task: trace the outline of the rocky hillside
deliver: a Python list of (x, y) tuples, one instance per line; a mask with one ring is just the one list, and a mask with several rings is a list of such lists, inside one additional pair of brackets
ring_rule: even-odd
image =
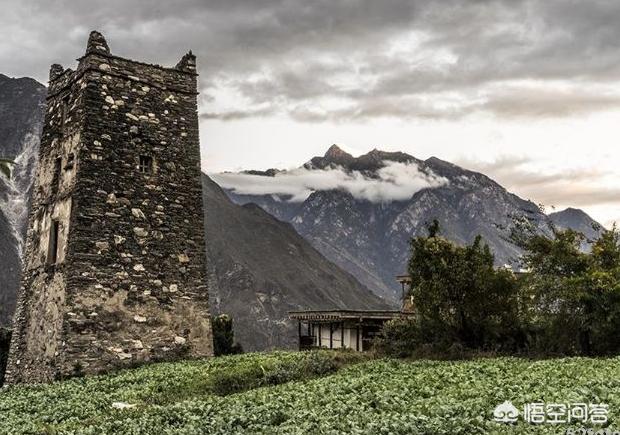
[[(437, 218), (440, 222), (443, 235), (459, 243), (469, 243), (480, 233), (494, 251), (498, 265), (510, 264), (517, 269), (521, 250), (511, 242), (512, 232), (524, 225), (537, 232), (551, 235), (551, 220), (534, 203), (519, 198), (485, 175), (470, 171), (434, 157), (423, 161), (404, 153), (375, 150), (356, 158), (333, 145), (324, 156), (314, 158), (304, 165), (303, 178), (309, 180), (320, 171), (327, 175), (335, 168), (342, 168), (357, 184), (343, 184), (344, 188), (316, 189), (304, 200), (297, 201), (286, 195), (252, 191), (261, 181), (258, 177), (272, 177), (274, 187), (286, 172), (272, 170), (264, 172), (252, 171), (241, 175), (252, 179), (240, 178), (248, 185), (240, 188), (225, 183), (230, 198), (240, 204), (255, 203), (278, 218), (292, 223), (298, 232), (308, 240), (325, 256), (355, 276), (378, 295), (395, 301), (400, 293), (393, 276), (404, 272), (409, 255), (409, 241), (412, 236), (425, 234), (428, 223)], [(380, 171), (394, 162), (407, 166), (416, 166), (417, 173), (443, 182), (417, 189), (407, 198), (389, 198), (389, 190), (385, 198), (365, 198), (358, 182), (365, 182), (368, 189), (376, 188), (376, 180), (383, 177), (388, 184), (398, 179), (398, 173), (386, 178)], [(296, 184), (291, 175), (284, 179), (287, 186)], [(585, 226), (579, 225), (576, 229), (581, 230)], [(230, 182), (231, 177), (222, 177)]]
[(20, 266), (19, 258), (24, 240), (28, 213), (28, 202), (38, 155), (38, 137), (41, 128), (46, 90), (44, 86), (30, 78), (13, 79), (0, 74), (0, 157), (9, 159), (16, 162), (10, 180), (0, 174), (0, 326), (8, 323), (15, 306), (15, 297), (18, 286)]
[(586, 238), (582, 244), (582, 250), (589, 250), (591, 244), (590, 242), (598, 238), (603, 230), (603, 227), (582, 210), (573, 208), (567, 208), (565, 210), (549, 214), (549, 217), (555, 226), (559, 229), (572, 229), (581, 232)]
[(213, 313), (228, 313), (233, 316), (236, 336), (246, 350), (274, 348), (292, 348), (297, 342), (297, 327), (287, 319), (287, 311), (306, 309), (357, 308), (361, 309), (386, 308), (386, 304), (358, 282), (355, 278), (329, 261), (296, 232), (290, 224), (279, 221), (254, 204), (240, 206), (232, 203), (220, 187), (205, 175), (203, 181), (203, 192), (206, 211), (205, 227), (211, 280), (210, 284), (211, 308)]

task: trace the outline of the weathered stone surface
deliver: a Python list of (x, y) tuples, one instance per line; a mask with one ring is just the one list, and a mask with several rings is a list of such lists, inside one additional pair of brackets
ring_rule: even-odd
[(146, 219), (144, 213), (138, 208), (132, 208), (131, 211), (132, 214), (135, 218), (140, 219)]
[(139, 237), (148, 237), (148, 231), (143, 228), (139, 227), (134, 227), (133, 230), (134, 234)]
[(96, 373), (135, 363), (188, 356), (199, 357), (212, 355), (212, 340), (208, 301), (204, 234), (199, 223), (203, 218), (201, 191), (195, 64), (194, 55), (186, 55), (174, 69), (127, 60), (111, 54), (103, 36), (93, 31), (86, 52), (75, 71), (54, 67), (48, 91), (45, 123), (41, 139), (39, 170), (33, 191), (33, 202), (25, 254), (24, 271), (7, 371), (7, 383), (46, 381), (79, 373)]
[(96, 242), (95, 244), (97, 248), (101, 251), (107, 251), (109, 248), (109, 244), (106, 240), (106, 242)]

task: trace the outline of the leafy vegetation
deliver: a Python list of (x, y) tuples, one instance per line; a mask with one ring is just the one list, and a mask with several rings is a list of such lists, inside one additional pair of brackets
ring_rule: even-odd
[(523, 245), (526, 251), (523, 261), (529, 272), (520, 278), (505, 268), (495, 268), (493, 254), (478, 236), (470, 246), (459, 246), (440, 236), (438, 223), (434, 222), (429, 228), (429, 235), (411, 240), (412, 254), (408, 269), (413, 282), (411, 292), (415, 314), (414, 318), (393, 320), (384, 329), (382, 337), (377, 343), (379, 351), (391, 356), (439, 356), (445, 358), (458, 358), (472, 352), (489, 352), (506, 354), (563, 355), (614, 355), (620, 352), (620, 237), (616, 228), (605, 232), (593, 242), (591, 253), (580, 251), (584, 236), (571, 230), (557, 231), (552, 239), (541, 235), (527, 236)]
[(529, 329), (533, 348), (540, 352), (544, 350), (548, 353), (594, 355), (617, 354), (620, 350), (620, 259), (620, 237), (615, 227), (605, 232), (593, 243), (591, 253), (582, 253), (579, 248), (584, 236), (571, 230), (556, 233), (554, 240), (536, 235), (528, 241), (525, 261), (531, 272), (523, 281), (522, 289), (525, 300), (530, 302), (524, 306), (524, 325)]
[(422, 343), (432, 343), (446, 347), (458, 342), (466, 347), (480, 349), (495, 348), (511, 344), (517, 335), (514, 326), (518, 324), (518, 295), (516, 278), (509, 270), (494, 268), (494, 258), (488, 246), (483, 243), (479, 235), (470, 246), (459, 246), (438, 235), (438, 225), (436, 221), (429, 229), (429, 237), (418, 237), (412, 240), (412, 256), (408, 268), (412, 281), (412, 294), (417, 317), (416, 322)]
[[(604, 403), (609, 405), (609, 427), (620, 427), (620, 398), (616, 393), (620, 387), (620, 359), (592, 359), (578, 358), (535, 361), (513, 358), (485, 359), (461, 362), (377, 360), (347, 366), (334, 373), (332, 364), (339, 366), (350, 361), (350, 355), (325, 352), (295, 353), (249, 354), (215, 358), (211, 360), (156, 364), (105, 376), (74, 379), (45, 386), (13, 387), (0, 391), (0, 434), (110, 434), (114, 433), (131, 434), (175, 433), (186, 434), (246, 434), (251, 433), (280, 434), (330, 434), (347, 433), (370, 434), (451, 434), (496, 433), (514, 434), (563, 433), (564, 426), (527, 424), (521, 420), (515, 425), (494, 422), (492, 413), (495, 406), (509, 399), (518, 407), (530, 402), (563, 403), (569, 402)], [(243, 371), (252, 366), (265, 369), (274, 384), (223, 396), (213, 393), (211, 381), (222, 372)], [(279, 377), (280, 368), (311, 360), (312, 373), (326, 376), (289, 382), (290, 376)]]

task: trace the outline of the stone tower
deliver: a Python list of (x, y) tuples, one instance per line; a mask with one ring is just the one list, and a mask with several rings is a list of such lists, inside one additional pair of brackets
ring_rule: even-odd
[(6, 377), (7, 383), (42, 382), (82, 373), (91, 374), (142, 362), (213, 355), (213, 347), (208, 304), (197, 106), (197, 79), (195, 57), (189, 51), (173, 69), (125, 59), (112, 54), (102, 34), (91, 32), (86, 50), (75, 71), (56, 65), (51, 66), (44, 127), (41, 138), (40, 161), (34, 187), (22, 281)]

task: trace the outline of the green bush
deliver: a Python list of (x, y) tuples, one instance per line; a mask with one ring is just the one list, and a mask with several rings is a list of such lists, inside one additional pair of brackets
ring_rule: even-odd
[(304, 378), (303, 362), (298, 361), (288, 361), (290, 362), (278, 363), (264, 372), (264, 377), (265, 385), (277, 385)]
[(214, 373), (210, 378), (209, 387), (212, 392), (220, 396), (224, 396), (264, 386), (282, 384), (288, 382), (309, 379), (333, 373), (345, 366), (366, 360), (369, 356), (349, 351), (339, 351), (316, 350), (307, 352), (298, 353), (296, 358), (290, 358), (275, 360), (266, 360), (258, 364), (254, 362), (246, 364), (239, 364)]
[(416, 320), (412, 318), (398, 318), (389, 321), (385, 324), (379, 337), (375, 340), (374, 347), (379, 354), (401, 358), (412, 357), (416, 351), (416, 349), (420, 349), (423, 344), (418, 324)]
[(306, 374), (310, 376), (317, 375), (319, 376), (328, 374), (334, 372), (339, 368), (336, 362), (328, 352), (313, 351), (315, 352), (309, 352), (303, 362), (303, 368)]
[(212, 375), (211, 380), (211, 386), (213, 393), (222, 396), (256, 388), (264, 385), (265, 369), (259, 364), (250, 364), (223, 370)]
[(417, 237), (411, 240), (411, 257), (408, 269), (412, 281), (411, 292), (415, 314), (415, 323), (394, 323), (388, 333), (396, 342), (383, 344), (394, 355), (405, 355), (413, 353), (416, 347), (427, 345), (448, 351), (459, 347), (489, 351), (513, 351), (519, 346), (520, 326), (518, 319), (519, 295), (518, 283), (512, 272), (494, 267), (494, 255), (478, 235), (471, 245), (460, 246), (440, 236), (438, 223), (434, 222), (429, 228), (429, 237)]

